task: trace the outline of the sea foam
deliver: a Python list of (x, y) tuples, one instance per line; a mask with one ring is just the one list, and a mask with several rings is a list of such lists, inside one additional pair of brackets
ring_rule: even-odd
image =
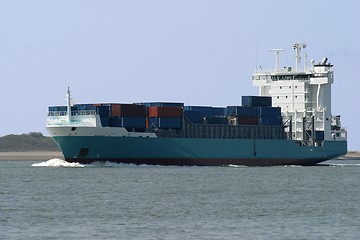
[(71, 163), (59, 158), (54, 158), (43, 162), (37, 163), (32, 164), (31, 166), (36, 167), (66, 167), (73, 168), (92, 167), (121, 167), (128, 166), (126, 167), (133, 166), (139, 166), (132, 164), (116, 163), (108, 161), (96, 161), (89, 164), (82, 164), (77, 162), (73, 162)]
[(71, 163), (66, 161), (62, 159), (56, 158), (55, 158), (39, 163), (35, 163), (30, 166), (37, 167), (85, 167), (85, 165), (78, 163)]
[(332, 163), (328, 165), (331, 167), (360, 167), (360, 164), (358, 163)]

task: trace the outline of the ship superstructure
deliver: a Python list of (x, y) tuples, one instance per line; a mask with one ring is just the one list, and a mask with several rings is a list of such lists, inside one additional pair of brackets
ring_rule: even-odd
[(293, 47), (295, 51), (295, 68), (289, 67), (279, 68), (279, 51), (283, 51), (283, 49), (273, 49), (276, 55), (276, 63), (274, 69), (268, 70), (257, 69), (252, 77), (253, 85), (259, 86), (259, 96), (271, 96), (273, 106), (281, 107), (284, 120), (287, 126), (286, 131), (289, 139), (297, 140), (307, 144), (321, 144), (323, 140), (346, 141), (347, 137), (346, 129), (342, 128), (339, 115), (332, 115), (331, 102), (331, 86), (334, 81), (333, 65), (329, 63), (326, 57), (316, 64), (314, 60), (311, 60), (311, 66), (307, 66), (307, 56), (305, 52), (304, 57), (304, 65), (300, 68), (301, 58), (301, 50), (307, 47), (305, 43), (296, 43)]

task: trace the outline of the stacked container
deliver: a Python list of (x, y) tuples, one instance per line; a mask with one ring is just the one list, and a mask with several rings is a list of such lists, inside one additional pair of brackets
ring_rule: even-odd
[(202, 115), (200, 111), (192, 110), (184, 110), (184, 117), (188, 120), (194, 124), (201, 124), (203, 120)]
[(268, 107), (272, 106), (272, 99), (271, 97), (261, 96), (242, 96), (242, 106), (268, 106)]
[(99, 114), (101, 121), (101, 125), (104, 127), (106, 127), (110, 125), (110, 107), (108, 106), (104, 106), (98, 105), (100, 106), (95, 105), (96, 107), (96, 112), (98, 116)]
[(225, 125), (229, 122), (228, 121), (226, 116), (212, 116), (208, 117), (205, 117), (204, 119), (204, 123), (207, 124), (216, 124)]
[(227, 106), (227, 116), (229, 116), (229, 120), (231, 120), (230, 124), (243, 125), (271, 125), (278, 126), (282, 124), (281, 112), (281, 108), (277, 107), (271, 107), (272, 101), (271, 97), (255, 96), (242, 96), (242, 106)]
[(133, 104), (110, 104), (109, 109), (111, 111), (110, 126), (117, 127), (122, 127), (140, 129), (144, 129), (146, 126), (146, 106)]
[(174, 102), (144, 102), (140, 103), (134, 103), (138, 105), (143, 105), (148, 107), (153, 106), (160, 106), (177, 107), (183, 107), (184, 105), (184, 103)]
[[(185, 106), (184, 109), (184, 116), (193, 123), (197, 124), (201, 124), (205, 118), (209, 118), (214, 117), (216, 116), (222, 118), (220, 117), (226, 116), (226, 108), (219, 107), (201, 106)], [(219, 120), (214, 120), (215, 122)], [(210, 122), (212, 121), (211, 119)]]
[(212, 110), (213, 116), (226, 116), (227, 108), (221, 107), (212, 107)]
[(155, 128), (166, 129), (164, 128), (180, 129), (182, 126), (182, 107), (176, 106), (149, 106), (148, 109), (148, 115), (149, 119), (148, 124), (149, 124), (148, 128)]
[(257, 107), (249, 106), (228, 106), (227, 109), (227, 116), (248, 116), (255, 117), (259, 116), (259, 112)]
[(228, 106), (227, 109), (227, 115), (232, 118), (231, 119), (231, 124), (242, 125), (258, 125), (258, 121), (259, 113), (258, 108), (253, 106)]
[(272, 107), (263, 106), (259, 107), (259, 121), (260, 125), (281, 125), (282, 121), (281, 114), (281, 108), (279, 107)]
[(213, 108), (210, 106), (186, 106), (185, 105), (184, 110), (191, 111), (199, 111), (202, 117), (211, 116), (213, 116)]
[[(229, 106), (225, 108), (220, 107), (200, 106), (187, 106), (183, 107), (184, 103), (168, 102), (152, 102), (132, 104), (109, 103), (95, 104), (76, 104), (71, 108), (72, 114), (76, 115), (78, 114), (83, 115), (95, 113), (100, 116), (102, 127), (123, 127), (142, 130), (146, 128), (173, 129), (178, 129), (182, 128), (183, 122), (183, 117), (192, 124), (227, 125), (257, 125), (280, 126), (282, 123), (281, 112), (281, 108), (277, 107), (271, 107), (271, 97), (245, 96), (242, 98), (243, 106)], [(67, 106), (53, 106), (49, 108), (49, 115), (67, 115)], [(316, 138), (323, 139), (323, 132), (318, 132)]]

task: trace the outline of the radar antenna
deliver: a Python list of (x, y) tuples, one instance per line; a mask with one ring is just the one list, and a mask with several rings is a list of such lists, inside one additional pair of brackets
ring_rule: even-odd
[(275, 69), (273, 70), (278, 71), (279, 69), (279, 51), (284, 51), (284, 49), (270, 49), (270, 51), (275, 53)]

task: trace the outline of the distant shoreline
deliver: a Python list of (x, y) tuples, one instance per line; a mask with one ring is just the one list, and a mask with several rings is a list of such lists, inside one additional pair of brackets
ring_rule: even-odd
[(0, 152), (0, 161), (17, 160), (32, 160), (30, 161), (39, 160), (48, 160), (53, 158), (57, 158), (64, 159), (64, 158), (61, 152), (57, 151), (31, 151), (27, 152)]
[[(17, 160), (32, 160), (30, 161), (39, 160), (48, 160), (53, 158), (57, 158), (64, 159), (63, 155), (61, 152), (57, 151), (31, 151), (27, 152), (0, 152), (0, 161)], [(352, 152), (348, 152), (345, 156), (339, 158), (339, 159), (344, 160), (360, 160), (360, 152), (350, 151)]]
[(340, 158), (340, 159), (347, 160), (360, 160), (360, 152), (356, 151), (349, 151), (345, 156), (341, 157)]

